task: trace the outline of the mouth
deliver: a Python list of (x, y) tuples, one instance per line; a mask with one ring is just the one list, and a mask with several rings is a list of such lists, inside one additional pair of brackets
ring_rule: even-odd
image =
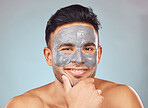
[(88, 69), (86, 68), (66, 68), (65, 71), (66, 71), (74, 76), (78, 76), (77, 77), (81, 76), (86, 73), (87, 73)]

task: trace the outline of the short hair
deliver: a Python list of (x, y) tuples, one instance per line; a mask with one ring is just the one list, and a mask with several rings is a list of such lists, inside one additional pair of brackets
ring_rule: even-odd
[(47, 46), (48, 46), (48, 44), (50, 37), (51, 33), (55, 31), (58, 26), (62, 26), (62, 25), (71, 23), (76, 22), (82, 22), (87, 23), (92, 25), (97, 32), (98, 32), (99, 29), (101, 25), (97, 18), (97, 15), (92, 12), (94, 11), (90, 8), (88, 8), (77, 4), (75, 5), (71, 5), (60, 9), (53, 15), (51, 17), (47, 23), (46, 29), (45, 32), (45, 36), (46, 34), (45, 38)]

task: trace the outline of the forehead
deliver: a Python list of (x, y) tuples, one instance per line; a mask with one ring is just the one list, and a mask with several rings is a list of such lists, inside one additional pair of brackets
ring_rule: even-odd
[(93, 27), (92, 27), (88, 25), (85, 25), (80, 24), (76, 25), (71, 25), (67, 27), (64, 27), (58, 30), (54, 37), (54, 43), (58, 43), (59, 44), (65, 42), (70, 42), (76, 44), (83, 44), (85, 42), (90, 42), (95, 43), (93, 42), (98, 41), (96, 39), (98, 36)]

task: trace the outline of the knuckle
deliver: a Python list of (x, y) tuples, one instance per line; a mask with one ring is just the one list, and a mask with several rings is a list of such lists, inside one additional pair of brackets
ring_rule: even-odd
[(95, 88), (94, 83), (93, 85), (92, 83), (88, 85), (88, 87), (95, 90)]
[(94, 79), (92, 78), (88, 78), (89, 81), (93, 83), (94, 81)]
[(86, 83), (93, 83), (94, 81), (94, 79), (92, 78), (88, 78), (84, 80), (82, 80)]
[(83, 80), (79, 82), (79, 84), (84, 85), (85, 84), (84, 80)]
[(98, 100), (100, 103), (103, 102), (104, 98), (103, 96), (99, 96), (98, 99)]

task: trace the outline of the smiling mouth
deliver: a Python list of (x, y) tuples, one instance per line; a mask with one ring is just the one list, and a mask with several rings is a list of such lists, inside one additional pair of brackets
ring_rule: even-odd
[(78, 76), (76, 77), (81, 76), (86, 73), (87, 73), (88, 69), (84, 68), (69, 68), (65, 69), (66, 71), (74, 76)]

